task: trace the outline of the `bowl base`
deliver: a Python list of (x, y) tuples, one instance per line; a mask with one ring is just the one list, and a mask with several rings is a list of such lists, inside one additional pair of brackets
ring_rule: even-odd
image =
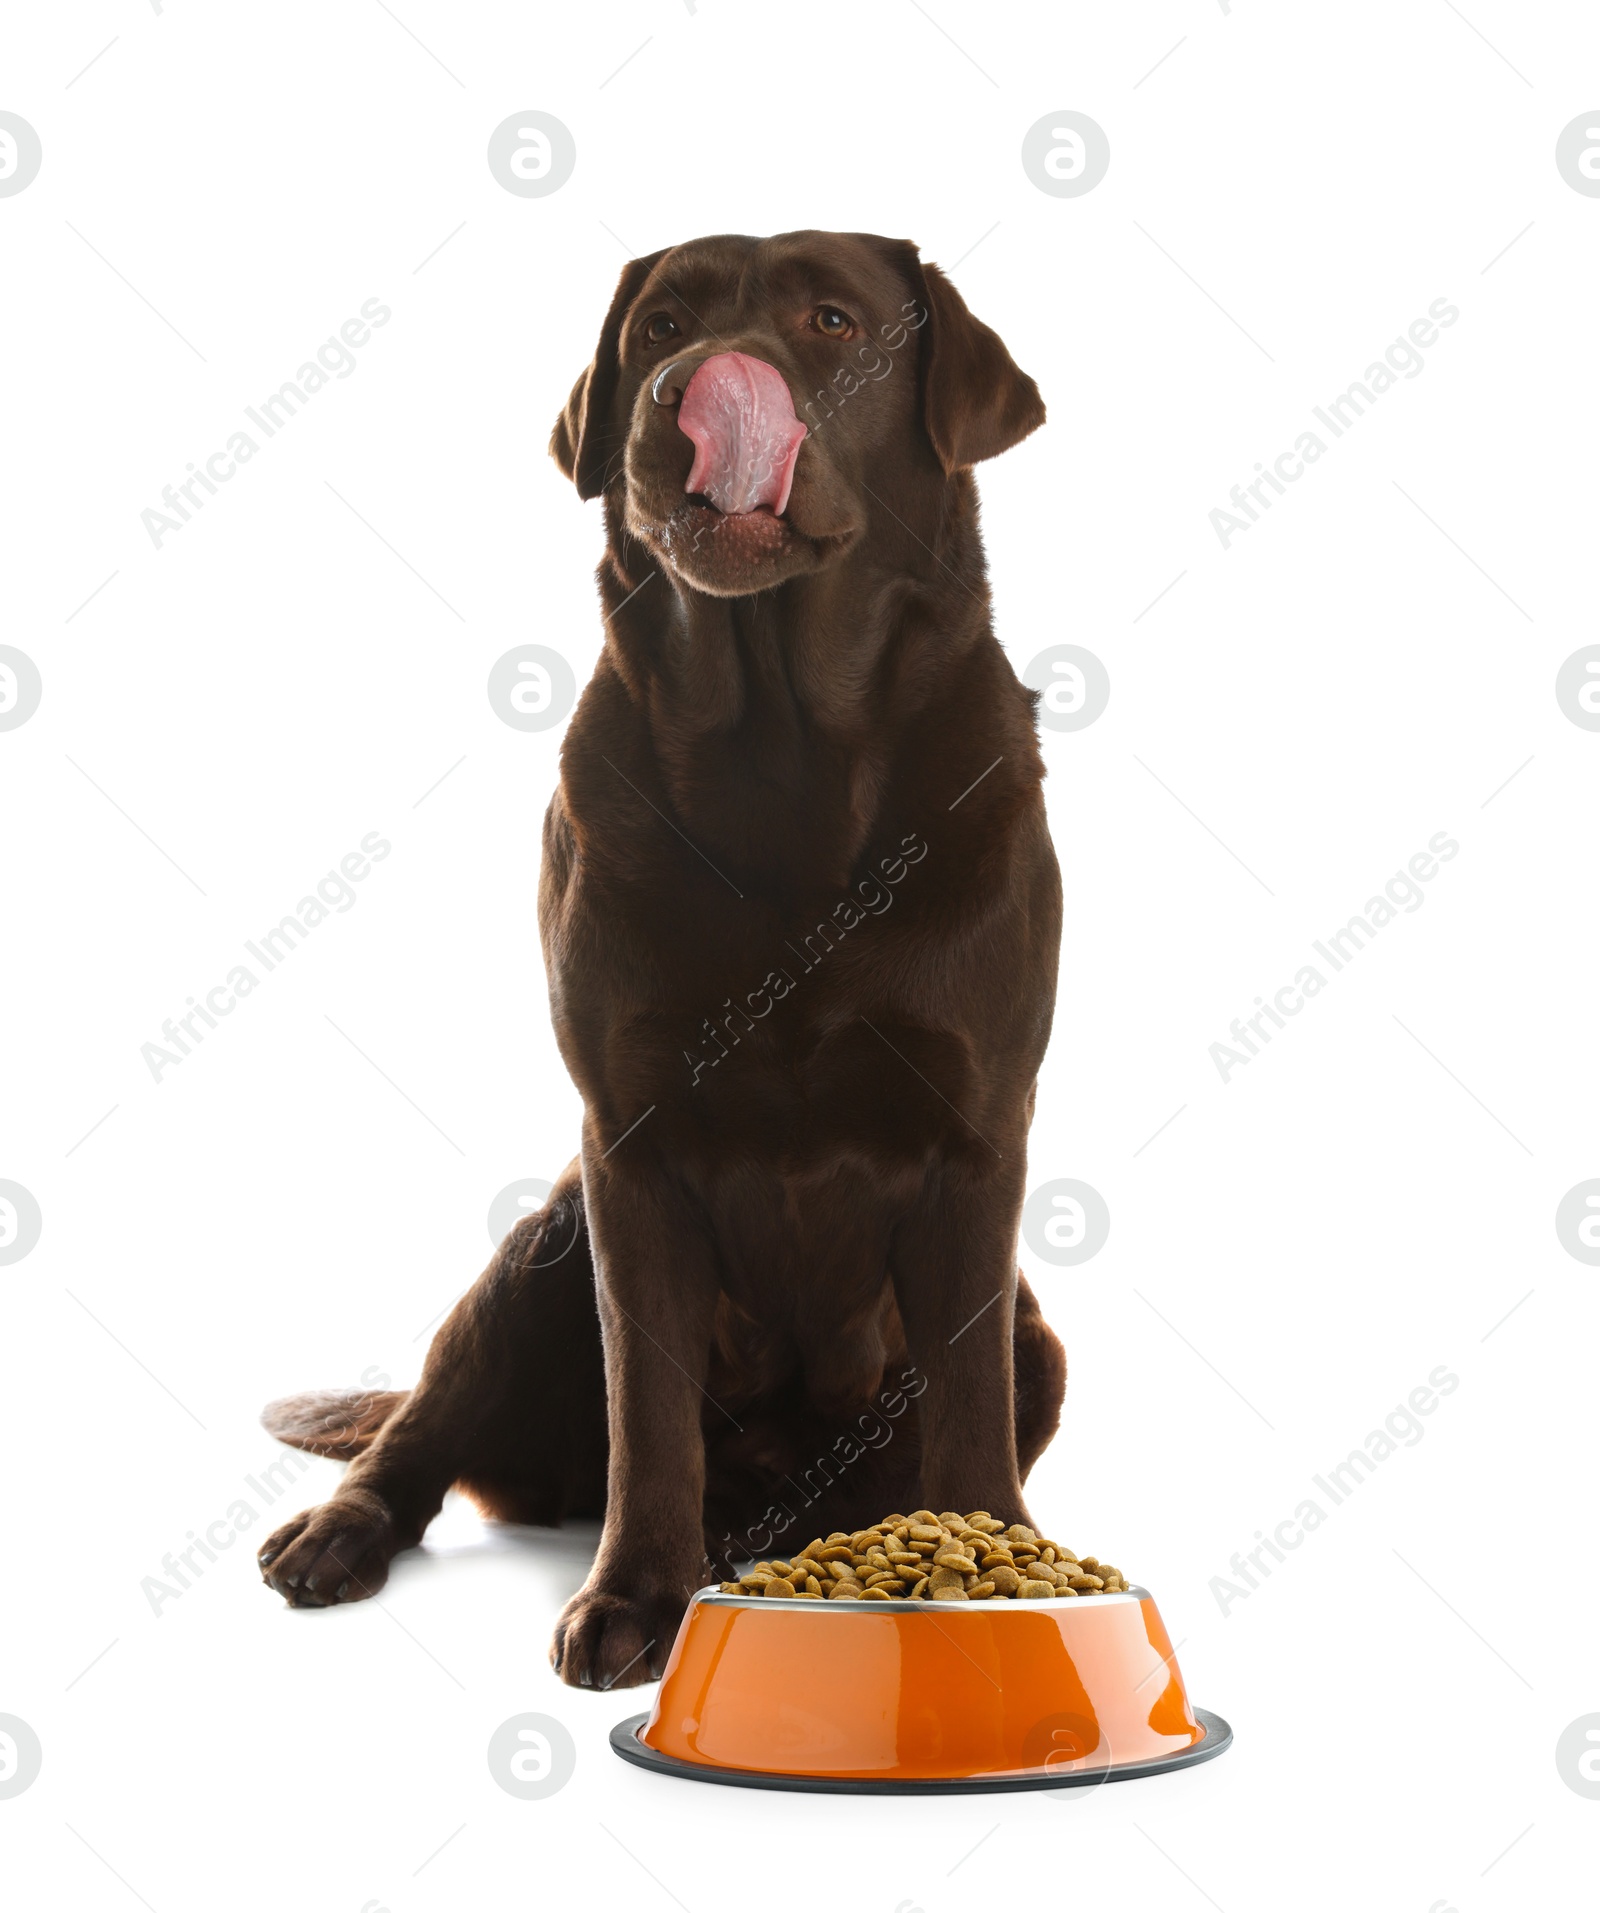
[(714, 1784), (788, 1791), (906, 1795), (1026, 1791), (1093, 1785), (1160, 1774), (1200, 1764), (1225, 1752), (1232, 1740), (1231, 1727), (1219, 1716), (1197, 1707), (1193, 1716), (1206, 1731), (1203, 1738), (1191, 1746), (1169, 1754), (1092, 1769), (1047, 1774), (1034, 1770), (1012, 1774), (988, 1774), (972, 1777), (882, 1780), (779, 1773), (715, 1766), (681, 1760), (648, 1747), (637, 1736), (650, 1717), (643, 1713), (621, 1721), (610, 1731), (610, 1745), (621, 1758), (648, 1771)]

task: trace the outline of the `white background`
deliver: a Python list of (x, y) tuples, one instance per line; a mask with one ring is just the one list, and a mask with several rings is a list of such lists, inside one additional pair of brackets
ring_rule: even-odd
[[(86, 2), (12, 15), (0, 99), (40, 132), (43, 170), (0, 210), (5, 344), (3, 628), (43, 674), (38, 713), (0, 738), (5, 982), (0, 1171), (41, 1203), (40, 1245), (0, 1273), (0, 1424), (6, 1473), (0, 1705), (39, 1733), (43, 1774), (0, 1808), (7, 1886), (19, 1906), (408, 1909), (542, 1905), (555, 1895), (706, 1913), (795, 1879), (848, 1882), (852, 1906), (944, 1913), (1038, 1886), (1085, 1907), (1474, 1909), (1566, 1903), (1600, 1818), (1557, 1774), (1557, 1734), (1600, 1704), (1591, 1495), (1596, 1273), (1561, 1248), (1557, 1200), (1600, 1168), (1595, 1122), (1593, 815), (1600, 741), (1557, 706), (1557, 666), (1593, 641), (1596, 201), (1558, 175), (1556, 135), (1596, 102), (1600, 20), (1578, 5), (1223, 6), (759, 9), (722, 0), (574, 8)], [(156, 1617), (140, 1585), (275, 1457), (257, 1408), (296, 1387), (415, 1376), (431, 1321), (488, 1258), (487, 1205), (514, 1178), (554, 1175), (576, 1148), (580, 1109), (550, 1040), (534, 910), (539, 824), (561, 737), (509, 729), (484, 693), (493, 660), (532, 640), (592, 669), (600, 530), (543, 450), (627, 255), (703, 233), (807, 226), (912, 236), (1041, 382), (1049, 426), (981, 476), (1000, 637), (1019, 668), (1052, 643), (1090, 647), (1113, 682), (1098, 723), (1044, 739), (1068, 911), (1055, 1039), (1041, 1084), (1029, 1180), (1083, 1179), (1110, 1203), (1109, 1244), (1075, 1269), (1022, 1258), (1070, 1352), (1066, 1420), (1029, 1491), (1041, 1520), (1156, 1591), (1195, 1700), (1232, 1719), (1236, 1748), (1196, 1771), (1080, 1794), (908, 1803), (686, 1787), (623, 1767), (604, 1735), (650, 1696), (567, 1691), (545, 1663), (553, 1618), (585, 1572), (593, 1532), (492, 1534), (455, 1506), (374, 1604), (295, 1615), (259, 1587), (249, 1534)], [(394, 848), (339, 914), (158, 1085), (139, 1051), (373, 829)], [(1265, 1052), (1223, 1084), (1206, 1052), (1441, 829), (1461, 853)], [(1259, 524), (1224, 551), (1206, 516), (1442, 297), (1461, 318)], [(394, 313), (328, 388), (159, 551), (139, 519), (371, 297)], [(1461, 1386), (1303, 1547), (1224, 1617), (1209, 1584), (1441, 1363)], [(501, 1792), (484, 1759), (491, 1730), (527, 1709), (556, 1715), (578, 1742), (576, 1777), (542, 1804)], [(490, 130), (532, 107), (571, 127), (578, 168), (552, 197), (513, 198), (485, 164)], [(1106, 128), (1112, 167), (1087, 197), (1049, 198), (1022, 171), (1023, 133), (1064, 107)], [(337, 1468), (315, 1462), (270, 1518), (329, 1493)]]

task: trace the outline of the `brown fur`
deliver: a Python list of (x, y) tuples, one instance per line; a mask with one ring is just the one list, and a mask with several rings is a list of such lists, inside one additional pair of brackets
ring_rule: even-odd
[[(551, 445), (583, 496), (605, 499), (604, 651), (569, 728), (544, 832), (540, 919), (557, 1040), (586, 1106), (581, 1150), (543, 1210), (519, 1223), (440, 1330), (409, 1395), (300, 1396), (266, 1411), (273, 1433), (313, 1452), (357, 1457), (333, 1500), (290, 1521), (260, 1551), (264, 1578), (296, 1605), (323, 1605), (375, 1592), (395, 1551), (416, 1544), (452, 1483), (493, 1514), (536, 1524), (605, 1514), (590, 1581), (561, 1616), (552, 1657), (565, 1680), (606, 1686), (659, 1674), (687, 1597), (713, 1567), (921, 1505), (1026, 1519), (1021, 1483), (1058, 1425), (1065, 1359), (1014, 1262), (1034, 1087), (1052, 1016), (1062, 892), (1045, 822), (1032, 704), (993, 636), (971, 464), (1007, 449), (1044, 419), (1036, 386), (906, 241), (801, 233), (697, 241), (630, 263)], [(650, 387), (659, 370), (741, 349), (779, 368), (808, 427), (784, 521), (730, 521), (683, 491), (693, 447)], [(855, 337), (824, 337), (811, 317), (825, 303), (851, 315)], [(656, 314), (679, 328), (658, 346), (644, 332)]]

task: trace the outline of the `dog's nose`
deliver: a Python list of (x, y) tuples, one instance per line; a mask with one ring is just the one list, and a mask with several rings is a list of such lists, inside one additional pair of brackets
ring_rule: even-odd
[(655, 403), (665, 406), (675, 405), (680, 402), (689, 382), (698, 366), (698, 361), (685, 358), (672, 362), (662, 369), (652, 384), (652, 395)]

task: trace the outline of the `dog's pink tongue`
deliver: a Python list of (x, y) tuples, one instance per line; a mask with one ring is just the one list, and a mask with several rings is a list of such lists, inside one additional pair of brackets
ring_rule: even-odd
[(780, 516), (787, 507), (798, 450), (807, 430), (796, 418), (787, 382), (772, 365), (743, 353), (729, 352), (706, 359), (691, 377), (679, 406), (678, 423), (695, 445), (695, 459), (684, 490), (702, 493), (723, 513), (746, 513), (764, 505)]

